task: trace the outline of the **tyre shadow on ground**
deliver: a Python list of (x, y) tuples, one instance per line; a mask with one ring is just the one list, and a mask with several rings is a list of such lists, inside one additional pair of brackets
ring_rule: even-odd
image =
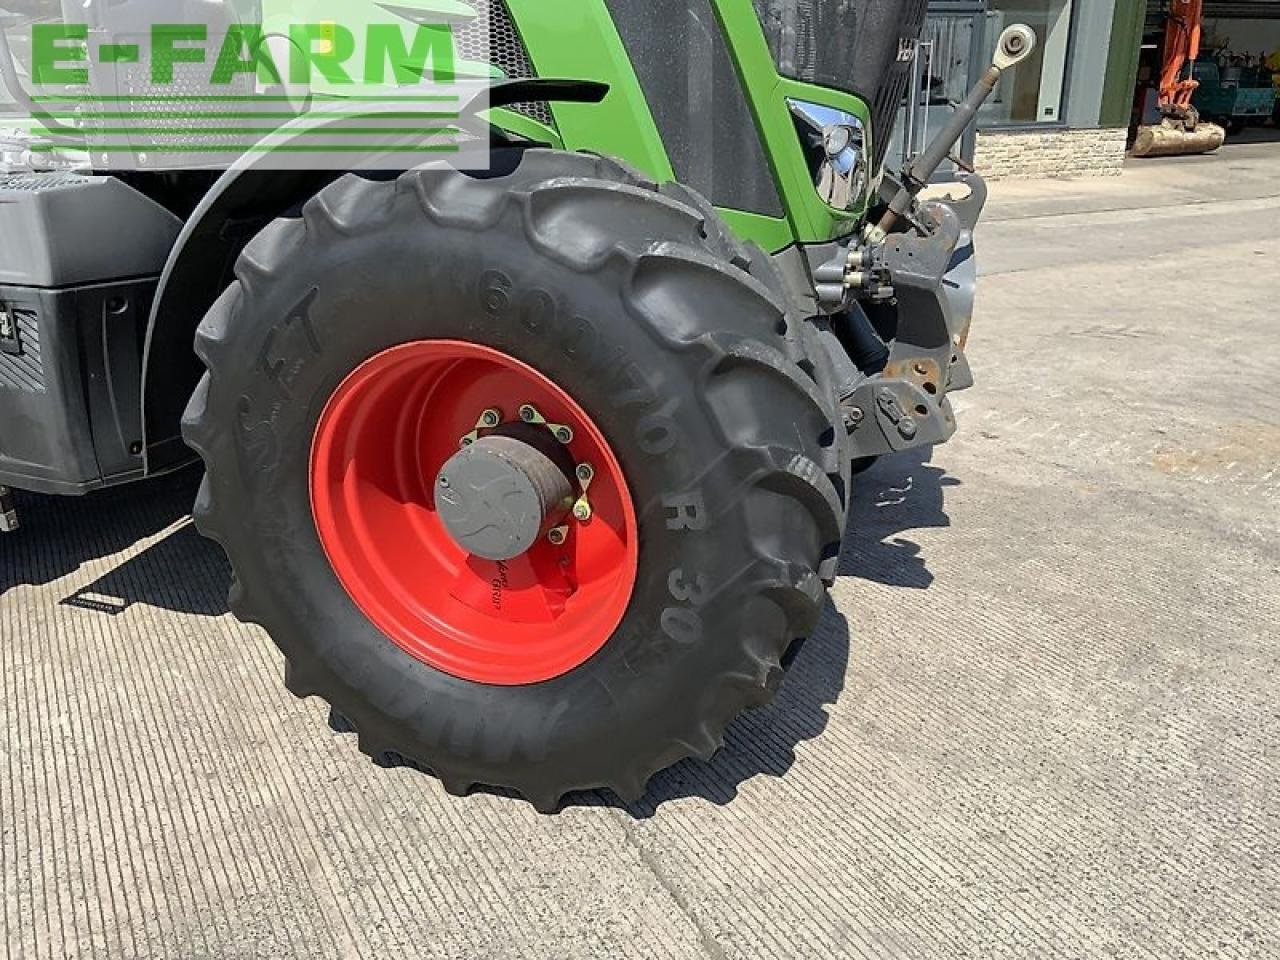
[(188, 469), (169, 476), (77, 498), (49, 497), (18, 492), (17, 498), (21, 528), (0, 538), (0, 597), (18, 585), (46, 586), (74, 573), (87, 564), (122, 553), (140, 542), (154, 541), (92, 581), (60, 597), (59, 604), (111, 616), (118, 615), (140, 603), (180, 613), (214, 616), (226, 613), (230, 571), (220, 548), (199, 536), (188, 516), (202, 475), (200, 469)]
[[(172, 527), (172, 531), (100, 577), (60, 599), (61, 604), (113, 617), (138, 602), (181, 613), (218, 617), (226, 612), (230, 570), (219, 547), (201, 538), (187, 516), (202, 474), (197, 468), (136, 486), (74, 499), (20, 495), (24, 532), (0, 539), (0, 595), (19, 584), (45, 585), (74, 572), (87, 562), (115, 555)], [(669, 801), (695, 797), (723, 806), (733, 801), (743, 783), (762, 775), (781, 779), (795, 762), (798, 745), (822, 735), (828, 723), (828, 710), (843, 689), (853, 645), (847, 620), (828, 599), (813, 637), (789, 653), (790, 670), (772, 704), (743, 714), (726, 732), (725, 747), (708, 763), (688, 759), (654, 776), (642, 801), (627, 805), (606, 790), (569, 794), (563, 807), (613, 807), (641, 820), (652, 817)], [(841, 554), (840, 575), (911, 589), (927, 589), (933, 579), (918, 545), (899, 534), (907, 530), (951, 526), (944, 508), (944, 488), (960, 483), (931, 462), (931, 449), (885, 458), (855, 481), (850, 523)]]
[[(618, 809), (641, 821), (655, 816), (666, 802), (697, 797), (723, 807), (735, 800), (741, 785), (762, 775), (781, 779), (795, 762), (797, 746), (822, 734), (829, 720), (827, 708), (835, 702), (843, 687), (850, 651), (850, 638), (847, 621), (828, 599), (813, 637), (794, 646), (788, 654), (789, 670), (778, 694), (769, 706), (745, 712), (726, 730), (724, 747), (709, 762), (687, 759), (654, 775), (642, 800), (628, 804), (608, 790), (579, 791), (566, 795), (559, 810), (594, 807)], [(514, 798), (518, 796), (509, 790), (478, 786), (471, 792)], [(397, 757), (389, 765), (417, 767)]]
[[(848, 621), (828, 599), (815, 634), (795, 652), (780, 693), (770, 706), (747, 712), (728, 728), (725, 747), (708, 763), (688, 759), (654, 776), (642, 801), (628, 805), (604, 791), (568, 795), (564, 806), (607, 806), (621, 809), (640, 820), (652, 817), (669, 801), (697, 797), (722, 806), (734, 800), (743, 783), (762, 775), (782, 778), (795, 762), (798, 746), (823, 734), (829, 720), (828, 709), (842, 692), (853, 647)], [(934, 581), (918, 544), (900, 535), (905, 531), (926, 528), (948, 528), (951, 524), (945, 509), (945, 490), (961, 482), (933, 463), (932, 447), (884, 458), (855, 480), (849, 527), (842, 548), (839, 575), (910, 589), (927, 589)]]
[(930, 528), (948, 528), (952, 524), (945, 508), (945, 488), (959, 486), (960, 481), (932, 462), (934, 448), (928, 447), (883, 458), (854, 481), (850, 522), (843, 546), (838, 574), (897, 587), (926, 590), (934, 580), (918, 543), (902, 535), (906, 531)]
[(655, 775), (640, 803), (624, 804), (608, 792), (598, 791), (579, 800), (572, 794), (565, 805), (606, 805), (621, 808), (638, 820), (653, 817), (665, 803), (695, 796), (721, 806), (734, 801), (742, 784), (761, 776), (782, 778), (795, 762), (798, 745), (821, 736), (829, 720), (828, 708), (834, 704), (843, 688), (850, 655), (851, 642), (848, 621), (828, 599), (814, 635), (790, 651), (788, 673), (774, 701), (766, 707), (745, 712), (726, 731), (724, 748), (708, 763), (689, 759)]
[[(827, 707), (834, 704), (843, 687), (850, 653), (850, 638), (847, 621), (828, 598), (813, 636), (793, 646), (786, 658), (790, 668), (778, 694), (769, 706), (745, 712), (726, 730), (724, 747), (707, 763), (690, 758), (654, 775), (642, 800), (627, 804), (609, 790), (578, 791), (565, 795), (559, 811), (577, 807), (620, 809), (636, 819), (650, 819), (669, 801), (697, 797), (723, 807), (735, 800), (740, 785), (761, 775), (781, 778), (794, 765), (797, 746), (822, 734), (829, 720)], [(409, 769), (429, 777), (431, 770), (392, 752), (374, 760), (386, 769)], [(519, 800), (519, 794), (507, 789), (476, 784), (470, 792)], [(336, 733), (350, 733), (354, 730), (342, 717), (331, 712), (329, 724)]]

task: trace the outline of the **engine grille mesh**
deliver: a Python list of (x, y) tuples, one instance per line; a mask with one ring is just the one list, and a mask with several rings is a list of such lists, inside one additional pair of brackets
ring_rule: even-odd
[[(512, 19), (505, 0), (461, 0), (477, 12), (476, 19), (455, 32), (455, 40), (460, 58), (472, 60), (486, 60), (484, 29), (489, 29), (487, 61), (497, 67), (508, 79), (528, 79), (536, 77), (534, 67)], [(549, 106), (545, 101), (515, 104), (512, 109), (550, 127), (556, 126)]]
[[(894, 125), (905, 95), (914, 64), (899, 57), (890, 63), (872, 102), (873, 129), (877, 132), (874, 148), (874, 169), (879, 170), (886, 154)], [(906, 0), (901, 4), (903, 20), (902, 29), (893, 41), (898, 44), (915, 41), (919, 38), (927, 16), (928, 0)]]
[(882, 162), (911, 72), (909, 54), (924, 25), (928, 3), (922, 0), (753, 0), (780, 73), (798, 80), (839, 89), (861, 97), (872, 107), (876, 170)]
[(13, 173), (0, 175), (0, 190), (5, 192), (18, 191), (36, 193), (61, 189), (67, 186), (88, 183), (90, 178), (73, 172), (53, 171), (42, 171), (38, 173)]
[[(235, 115), (246, 107), (229, 100), (200, 103), (201, 119), (195, 128), (187, 112), (192, 106), (156, 98), (200, 97), (209, 93), (208, 67), (202, 64), (190, 64), (173, 59), (169, 64), (173, 72), (173, 82), (158, 86), (152, 79), (152, 66), (147, 64), (124, 65), (115, 74), (117, 95), (128, 97), (127, 106), (131, 117), (127, 126), (133, 131), (128, 137), (102, 132), (115, 128), (123, 129), (122, 121), (92, 118), (86, 124), (91, 142), (116, 143), (126, 140), (134, 150), (142, 153), (167, 147), (177, 148), (208, 147), (212, 156), (246, 142), (245, 135), (230, 132), (246, 122)], [(248, 95), (254, 93), (253, 80), (245, 75), (239, 75), (227, 89), (225, 96)], [(112, 37), (115, 42), (145, 44), (150, 39), (144, 35), (124, 35)], [(198, 162), (198, 154), (186, 157), (189, 162)], [(226, 119), (214, 118), (213, 114), (227, 114)]]

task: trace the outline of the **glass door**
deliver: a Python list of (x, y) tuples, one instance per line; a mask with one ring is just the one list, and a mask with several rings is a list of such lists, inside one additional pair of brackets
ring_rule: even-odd
[[(987, 3), (975, 0), (971, 2), (933, 4), (921, 38), (916, 46), (913, 73), (886, 160), (889, 169), (900, 169), (923, 150), (930, 140), (950, 119), (953, 103), (962, 101), (981, 76), (984, 66), (985, 28)], [(958, 148), (958, 154), (965, 163), (972, 163), (976, 144), (976, 127), (971, 126)], [(954, 173), (954, 165), (947, 161), (939, 171), (939, 178), (946, 179)]]
[(1064, 91), (1073, 12), (1073, 0), (990, 0), (987, 18), (985, 55), (993, 56), (998, 36), (1008, 26), (1018, 22), (1030, 26), (1037, 36), (1037, 48), (1029, 59), (1003, 75), (993, 96), (979, 113), (983, 127), (1061, 123)]

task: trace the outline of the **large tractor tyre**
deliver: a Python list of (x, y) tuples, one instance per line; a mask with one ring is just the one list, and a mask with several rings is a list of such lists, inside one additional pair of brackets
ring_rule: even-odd
[(785, 651), (815, 627), (840, 552), (850, 465), (829, 361), (805, 320), (787, 311), (770, 258), (736, 243), (707, 203), (679, 186), (658, 187), (610, 160), (536, 149), (507, 159), (505, 175), (476, 178), (444, 167), (414, 170), (391, 182), (344, 176), (307, 203), (299, 218), (277, 220), (250, 243), (236, 266), (237, 279), (202, 321), (195, 348), (208, 369), (187, 411), (183, 432), (208, 469), (194, 512), (201, 530), (225, 548), (236, 574), (229, 601), (238, 617), (264, 626), (286, 657), (286, 685), (298, 697), (322, 696), (374, 759), (398, 758), (430, 770), (455, 794), (480, 784), (515, 789), (541, 810), (554, 810), (571, 790), (606, 787), (628, 801), (641, 797), (651, 774), (685, 757), (710, 758), (740, 710), (768, 702), (780, 682)]

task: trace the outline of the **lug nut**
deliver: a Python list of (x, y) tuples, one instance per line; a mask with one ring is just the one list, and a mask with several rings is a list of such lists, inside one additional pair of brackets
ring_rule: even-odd
[(551, 544), (556, 545), (562, 545), (566, 540), (566, 530), (562, 527), (557, 527), (548, 532), (548, 539)]
[(592, 481), (594, 477), (594, 471), (591, 465), (585, 463), (580, 465), (576, 469), (576, 475), (579, 480), (585, 483)]
[(536, 410), (531, 406), (526, 404), (521, 406), (519, 410), (519, 416), (522, 421), (527, 423), (535, 421), (537, 414)]
[(500, 423), (501, 417), (500, 412), (495, 409), (489, 409), (484, 412), (482, 416), (482, 421), (485, 426), (490, 428), (495, 427)]
[(557, 440), (562, 444), (568, 444), (572, 442), (573, 438), (573, 431), (567, 427), (557, 427), (554, 434)]
[(592, 511), (590, 505), (584, 501), (580, 501), (573, 507), (573, 514), (576, 519), (581, 522), (585, 522), (591, 519), (592, 515)]

